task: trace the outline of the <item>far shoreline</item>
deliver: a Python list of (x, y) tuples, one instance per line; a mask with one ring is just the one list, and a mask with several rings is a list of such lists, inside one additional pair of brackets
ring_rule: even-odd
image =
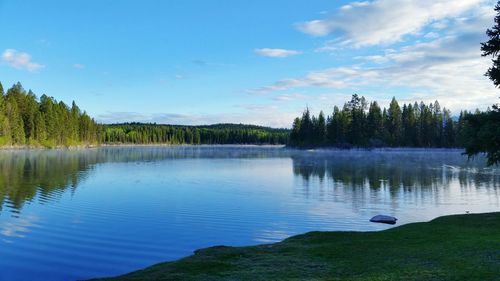
[(105, 143), (101, 144), (91, 144), (71, 146), (63, 146), (49, 147), (38, 145), (18, 145), (0, 146), (0, 151), (18, 151), (57, 150), (79, 150), (105, 148), (118, 148), (122, 147), (126, 148), (137, 147), (227, 147), (272, 148), (278, 148), (293, 151), (305, 151), (318, 153), (325, 152), (346, 152), (350, 151), (395, 152), (401, 151), (414, 152), (423, 152), (427, 151), (440, 152), (438, 151), (449, 152), (453, 151), (456, 152), (462, 151), (465, 155), (465, 148), (452, 147), (448, 148), (444, 147), (347, 147), (349, 148), (331, 146), (313, 147), (303, 147), (289, 146), (285, 144), (175, 144), (159, 143), (143, 144), (121, 143)]

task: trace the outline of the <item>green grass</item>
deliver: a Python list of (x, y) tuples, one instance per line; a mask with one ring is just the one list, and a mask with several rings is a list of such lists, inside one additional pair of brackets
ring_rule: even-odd
[(144, 269), (120, 276), (101, 280), (254, 280), (482, 280), (500, 280), (500, 213), (457, 215), (441, 217), (428, 222), (408, 224), (380, 232), (313, 232), (292, 237), (278, 243), (246, 247), (233, 247), (217, 246), (196, 251), (194, 255), (172, 262), (160, 263)]

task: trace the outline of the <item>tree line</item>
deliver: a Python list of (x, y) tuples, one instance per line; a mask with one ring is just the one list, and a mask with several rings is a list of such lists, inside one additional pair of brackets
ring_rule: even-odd
[(474, 155), (480, 152), (487, 152), (489, 164), (497, 163), (499, 159), (500, 111), (497, 106), (485, 112), (474, 112), (462, 111), (457, 119), (452, 118), (449, 110), (440, 107), (437, 101), (428, 105), (423, 103), (405, 104), (401, 107), (394, 97), (388, 109), (380, 107), (376, 101), (369, 104), (364, 97), (353, 95), (351, 100), (345, 103), (342, 109), (335, 107), (331, 116), (325, 116), (322, 111), (316, 118), (307, 108), (301, 117), (295, 119), (291, 130), (239, 124), (222, 124), (203, 126), (187, 126), (134, 123), (114, 124), (99, 124), (73, 102), (70, 106), (44, 94), (39, 98), (30, 90), (26, 91), (19, 82), (15, 84), (5, 92), (0, 82), (0, 146), (41, 146), (48, 147), (104, 144), (289, 144), (296, 147), (329, 146), (342, 147), (378, 147), (382, 146), (429, 147), (464, 147), (469, 155)]
[(39, 99), (31, 90), (26, 91), (19, 81), (5, 92), (0, 82), (0, 146), (37, 146), (50, 147), (107, 144), (286, 144), (289, 137), (289, 129), (276, 129), (252, 125), (232, 124), (222, 124), (203, 126), (183, 126), (135, 123), (113, 124), (99, 124), (84, 111), (80, 110), (74, 101), (71, 106), (46, 95), (42, 95)]
[(99, 125), (84, 111), (82, 112), (74, 101), (70, 107), (64, 103), (46, 95), (42, 95), (39, 100), (31, 90), (26, 91), (19, 82), (5, 92), (0, 82), (0, 146), (21, 145), (53, 147), (60, 146), (72, 146), (86, 144), (95, 144), (99, 142), (101, 129)]
[(309, 108), (304, 111), (302, 117), (297, 117), (293, 122), (290, 142), (291, 146), (302, 147), (329, 146), (340, 147), (442, 147), (446, 148), (455, 147), (462, 147), (471, 142), (471, 129), (470, 116), (480, 116), (480, 112), (461, 111), (458, 119), (454, 120), (449, 110), (441, 107), (438, 101), (428, 104), (422, 102), (405, 104), (401, 107), (394, 97), (388, 108), (383, 108), (375, 101), (368, 104), (365, 98), (355, 94), (350, 101), (346, 102), (342, 108), (335, 106), (332, 115), (326, 117), (322, 111), (318, 116), (311, 115)]
[(105, 125), (103, 137), (103, 142), (108, 144), (119, 143), (142, 144), (286, 144), (289, 137), (289, 130), (285, 129), (277, 129), (252, 125), (234, 124), (220, 124), (205, 126), (187, 126), (165, 125), (134, 123), (126, 123), (122, 124), (117, 124)]

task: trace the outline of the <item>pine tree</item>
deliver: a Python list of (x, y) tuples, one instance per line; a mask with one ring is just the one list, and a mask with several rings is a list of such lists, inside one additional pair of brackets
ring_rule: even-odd
[(400, 144), (402, 127), (402, 113), (399, 105), (394, 96), (388, 108), (387, 115), (387, 122), (386, 127), (389, 134), (389, 138), (391, 146), (396, 146)]
[(455, 145), (455, 126), (453, 121), (451, 117), (451, 113), (450, 111), (445, 109), (443, 112), (444, 125), (443, 132), (443, 146), (448, 147), (454, 147)]
[(306, 108), (301, 119), (301, 124), (300, 128), (299, 133), (300, 138), (302, 141), (301, 145), (307, 145), (305, 146), (311, 145), (313, 137), (313, 128), (312, 121), (309, 109), (307, 108)]
[[(477, 113), (473, 115), (465, 116), (468, 126), (465, 128), (469, 128), (462, 135), (462, 139), (465, 144), (466, 153), (471, 157), (476, 154), (482, 152), (486, 152), (489, 165), (500, 164), (500, 105), (494, 104), (492, 110), (482, 113)], [(496, 87), (500, 87), (500, 57), (498, 56), (500, 51), (500, 1), (498, 1), (494, 9), (496, 13), (494, 20), (494, 25), (491, 29), (487, 29), (486, 33), (490, 39), (481, 45), (482, 56), (492, 56), (492, 66), (487, 70), (486, 74)]]
[(348, 113), (350, 117), (349, 138), (350, 143), (358, 146), (363, 145), (366, 143), (365, 137), (365, 133), (366, 119), (365, 112), (367, 104), (365, 98), (363, 97), (360, 98), (357, 94), (354, 94), (351, 99), (346, 105), (346, 113)]
[(320, 111), (320, 113), (315, 123), (314, 128), (314, 140), (315, 144), (320, 145), (324, 145), (326, 140), (326, 120), (323, 111)]
[(25, 132), (26, 138), (29, 144), (33, 144), (36, 142), (35, 137), (35, 117), (39, 109), (37, 99), (34, 93), (30, 89), (27, 94), (24, 98), (24, 111), (22, 114), (25, 128)]
[(36, 114), (35, 119), (35, 126), (34, 137), (35, 141), (39, 144), (44, 144), (47, 139), (47, 135), (45, 123), (44, 118), (41, 112), (39, 110)]
[(328, 118), (327, 129), (327, 143), (331, 145), (337, 145), (342, 142), (343, 137), (344, 139), (344, 134), (340, 123), (341, 121), (341, 113), (338, 107), (334, 105), (334, 109), (331, 117)]
[(492, 65), (485, 74), (491, 80), (496, 87), (500, 87), (500, 59), (498, 55), (500, 51), (500, 0), (495, 6), (494, 10), (497, 14), (494, 18), (494, 25), (491, 29), (487, 29), (486, 33), (489, 38), (489, 40), (481, 44), (482, 56), (492, 56)]
[(297, 116), (294, 120), (290, 136), (290, 141), (292, 145), (300, 145), (300, 133), (301, 119), (298, 117)]
[(9, 143), (10, 143), (10, 132), (9, 127), (8, 120), (5, 115), (5, 99), (3, 86), (1, 82), (0, 83), (0, 145), (5, 145)]
[(412, 108), (410, 108), (405, 104), (403, 105), (402, 114), (402, 145), (407, 146), (413, 146), (413, 139), (411, 138), (412, 128), (412, 123), (411, 118), (413, 111), (412, 113)]
[(25, 137), (24, 126), (15, 97), (12, 95), (9, 96), (7, 96), (6, 103), (6, 116), (9, 121), (10, 127), (10, 137), (13, 145), (25, 145)]
[(438, 101), (436, 100), (433, 105), (433, 121), (435, 128), (434, 127), (433, 145), (431, 146), (438, 147), (442, 147), (443, 143), (443, 118), (440, 105)]
[(370, 105), (368, 112), (367, 119), (367, 134), (369, 138), (370, 145), (375, 146), (382, 146), (383, 130), (383, 124), (381, 108), (375, 100)]

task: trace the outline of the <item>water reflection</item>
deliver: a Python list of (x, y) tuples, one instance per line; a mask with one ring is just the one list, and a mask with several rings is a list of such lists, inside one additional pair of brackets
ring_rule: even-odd
[(4, 151), (0, 152), (0, 213), (5, 206), (15, 213), (22, 209), (24, 204), (38, 198), (39, 203), (44, 204), (59, 197), (64, 192), (74, 192), (80, 182), (84, 180), (92, 170), (95, 165), (100, 163), (151, 162), (170, 159), (203, 158), (255, 158), (284, 157), (286, 152), (273, 146), (180, 146), (144, 146), (142, 147), (107, 147), (95, 149), (79, 150), (36, 150)]
[(196, 158), (228, 159), (235, 158), (247, 159), (266, 158), (291, 158), (293, 162), (293, 173), (303, 179), (304, 195), (308, 196), (311, 182), (317, 180), (320, 184), (328, 181), (336, 187), (350, 188), (354, 191), (365, 188), (372, 190), (384, 189), (393, 195), (401, 191), (406, 192), (446, 190), (455, 179), (462, 188), (474, 188), (483, 187), (497, 189), (500, 185), (500, 174), (498, 169), (485, 167), (483, 158), (469, 161), (457, 151), (443, 150), (426, 150), (356, 151), (302, 151), (283, 149), (278, 149), (274, 146), (267, 147), (245, 146), (184, 146), (170, 147), (146, 146), (144, 147), (108, 147), (84, 150), (18, 151), (0, 151), (0, 213), (5, 205), (14, 212), (18, 212), (26, 202), (30, 202), (38, 197), (39, 203), (44, 204), (59, 197), (64, 192), (74, 192), (80, 182), (84, 180), (97, 164), (111, 162), (115, 163), (132, 162), (149, 162)]
[(188, 255), (198, 248), (222, 244), (235, 246), (274, 242), (295, 234), (316, 230), (379, 230), (388, 227), (367, 222), (370, 217), (381, 212), (399, 217), (398, 224), (427, 220), (442, 215), (464, 212), (490, 212), (500, 209), (499, 169), (486, 168), (482, 157), (470, 162), (457, 151), (424, 150), (356, 151), (299, 151), (273, 147), (209, 146), (164, 147), (106, 147), (86, 150), (0, 151), (0, 280), (36, 280), (43, 276), (51, 280), (78, 280), (120, 274), (162, 261), (175, 259)]
[[(387, 194), (391, 197), (401, 197), (401, 193), (417, 193), (421, 196), (436, 196), (448, 190), (451, 184), (458, 183), (463, 191), (469, 188), (483, 188), (496, 190), (500, 188), (500, 170), (496, 168), (486, 167), (484, 159), (480, 158), (470, 161), (457, 150), (394, 150), (388, 151), (379, 150), (370, 152), (364, 151), (347, 151), (323, 152), (313, 151), (306, 154), (295, 154), (291, 156), (293, 160), (293, 173), (303, 181), (301, 194), (305, 196), (311, 196), (314, 188), (320, 187), (317, 191), (319, 197), (325, 196), (324, 184), (328, 184), (334, 188), (343, 188), (344, 197), (347, 193), (353, 193), (353, 204), (359, 205), (360, 201), (354, 202), (367, 193), (378, 191), (377, 197), (382, 197), (381, 193)], [(371, 200), (375, 200), (372, 195)]]
[(8, 206), (15, 212), (21, 209), (26, 202), (32, 201), (35, 197), (39, 196), (40, 203), (46, 203), (52, 199), (57, 198), (60, 194), (66, 190), (73, 192), (78, 185), (80, 181), (84, 180), (88, 172), (97, 161), (97, 153), (88, 153), (57, 151), (14, 151), (0, 153), (0, 212), (4, 204)]

